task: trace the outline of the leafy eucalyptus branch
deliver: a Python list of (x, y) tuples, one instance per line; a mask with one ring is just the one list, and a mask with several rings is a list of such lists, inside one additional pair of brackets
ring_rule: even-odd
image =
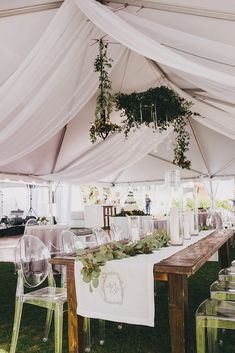
[(121, 259), (142, 254), (149, 254), (158, 249), (164, 246), (167, 246), (168, 240), (168, 236), (166, 231), (162, 230), (158, 231), (155, 231), (150, 235), (134, 243), (127, 243), (115, 242), (101, 245), (98, 249), (90, 250), (79, 250), (77, 253), (77, 260), (80, 260), (82, 262), (83, 266), (81, 273), (83, 277), (83, 281), (89, 284), (91, 291), (99, 286), (99, 279), (101, 271), (101, 267), (105, 265), (107, 261), (112, 260)]
[(110, 133), (118, 132), (122, 131), (121, 130), (120, 126), (111, 122), (110, 115), (113, 110), (114, 97), (111, 93), (111, 82), (109, 79), (108, 69), (112, 68), (112, 59), (107, 57), (107, 52), (108, 42), (105, 42), (102, 37), (99, 41), (99, 53), (95, 60), (94, 67), (95, 72), (99, 72), (99, 94), (97, 98), (95, 116), (95, 121), (91, 124), (90, 131), (90, 138), (93, 143), (97, 140), (97, 137), (101, 137), (104, 141)]

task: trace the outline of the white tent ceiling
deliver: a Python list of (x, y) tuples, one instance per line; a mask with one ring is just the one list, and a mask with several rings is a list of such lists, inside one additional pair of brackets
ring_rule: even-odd
[[(195, 103), (194, 109), (203, 116), (191, 122), (190, 132), (192, 141), (189, 156), (192, 161), (192, 171), (182, 171), (183, 178), (190, 178), (212, 176), (235, 176), (235, 120), (235, 107), (232, 90), (218, 90), (218, 85), (205, 79), (191, 75), (159, 62), (154, 62), (131, 50), (125, 50), (111, 74), (114, 92), (121, 90), (125, 92), (140, 91), (157, 86), (161, 81), (168, 84), (174, 89), (181, 88), (180, 92)], [(164, 1), (140, 1), (130, 0), (129, 3), (136, 4), (140, 6), (128, 6), (120, 11), (120, 5), (128, 1), (116, 0), (114, 4), (109, 2), (108, 6), (117, 10), (116, 14), (124, 19), (127, 13), (131, 22), (131, 14), (136, 17), (148, 20), (176, 31), (166, 32), (163, 27), (157, 28), (157, 33), (152, 29), (145, 30), (149, 38), (153, 38), (177, 55), (189, 60), (194, 64), (199, 64), (205, 67), (214, 69), (221, 73), (228, 74), (234, 78), (235, 74), (234, 56), (235, 52), (235, 40), (232, 34), (235, 28), (235, 5), (228, 1), (192, 1), (189, 8), (188, 1), (173, 0), (168, 1), (166, 6)], [(86, 181), (85, 174), (83, 178), (79, 178), (79, 167), (71, 177), (62, 173), (68, 166), (72, 166), (77, 163), (88, 153), (94, 149), (89, 140), (89, 123), (94, 120), (95, 100), (95, 94), (78, 114), (74, 115), (67, 124), (31, 151), (9, 163), (2, 164), (0, 168), (2, 172), (25, 174), (40, 176), (55, 174), (55, 178), (71, 182)], [(0, 83), (4, 85), (10, 76), (14, 73), (30, 52), (46, 29), (58, 10), (48, 8), (45, 0), (38, 1), (16, 0), (0, 0), (0, 14), (13, 9), (30, 6), (30, 13), (0, 17), (0, 48), (2, 61), (0, 67)], [(100, 182), (133, 182), (162, 180), (166, 170), (172, 169), (172, 146), (173, 136), (168, 136), (165, 141), (144, 156), (139, 156), (139, 160), (133, 164), (134, 158), (130, 158), (129, 163), (112, 170), (93, 181)], [(91, 68), (95, 51), (89, 56), (91, 42), (88, 42), (85, 63), (90, 62)], [(206, 46), (205, 40), (217, 42), (219, 47)], [(62, 2), (53, 1), (57, 7)], [(44, 4), (43, 10), (36, 6)], [(138, 25), (132, 22), (133, 27), (137, 29)], [(111, 48), (111, 52), (115, 55), (115, 48)], [(142, 22), (143, 28), (146, 23)], [(223, 46), (223, 51), (219, 50)]]

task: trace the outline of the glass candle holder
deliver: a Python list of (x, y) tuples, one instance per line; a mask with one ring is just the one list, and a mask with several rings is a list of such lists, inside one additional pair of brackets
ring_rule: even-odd
[(173, 207), (170, 209), (169, 216), (168, 227), (169, 231), (168, 232), (170, 236), (170, 241), (171, 245), (182, 245), (183, 243), (182, 228), (182, 224), (179, 210), (175, 207)]
[(190, 212), (186, 211), (181, 213), (182, 220), (183, 236), (185, 240), (187, 240), (191, 239), (191, 216)]

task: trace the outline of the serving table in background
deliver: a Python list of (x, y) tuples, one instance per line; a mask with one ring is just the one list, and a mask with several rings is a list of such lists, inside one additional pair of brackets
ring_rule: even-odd
[(62, 231), (71, 229), (66, 225), (59, 224), (55, 226), (49, 225), (35, 225), (26, 227), (25, 232), (25, 234), (32, 235), (38, 238), (48, 247), (51, 245), (56, 249), (60, 249), (60, 237), (59, 237)]
[[(229, 264), (229, 240), (234, 234), (234, 230), (225, 230), (221, 231), (215, 231), (211, 234), (186, 248), (178, 252), (166, 259), (154, 265), (153, 274), (155, 280), (168, 281), (169, 294), (168, 298), (169, 308), (169, 319), (171, 342), (171, 353), (188, 353), (187, 331), (188, 321), (188, 278), (199, 270), (212, 255), (219, 250), (219, 259), (222, 267), (227, 267)], [(68, 310), (68, 325), (69, 353), (84, 353), (83, 334), (83, 317), (76, 315), (77, 302), (75, 289), (74, 266), (75, 257), (71, 256), (57, 256), (51, 260), (51, 263), (57, 265), (65, 265), (67, 269)]]

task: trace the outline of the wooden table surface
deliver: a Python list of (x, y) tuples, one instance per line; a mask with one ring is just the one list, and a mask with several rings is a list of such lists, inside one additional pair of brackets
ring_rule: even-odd
[[(219, 251), (219, 259), (222, 267), (227, 267), (229, 264), (229, 240), (234, 234), (234, 230), (224, 230), (220, 231), (215, 231), (211, 234), (168, 258), (154, 265), (154, 280), (168, 281), (168, 285), (169, 293), (168, 297), (169, 309), (169, 318), (171, 342), (171, 353), (188, 353), (187, 331), (188, 321), (188, 277), (192, 275), (199, 270), (206, 261), (217, 251)], [(69, 348), (69, 353), (83, 353), (84, 349), (82, 328), (84, 319), (76, 314), (77, 301), (76, 298), (74, 272), (74, 262), (75, 258), (71, 256), (62, 256), (51, 259), (51, 263), (56, 264), (65, 265), (67, 269), (68, 311), (68, 326)]]

